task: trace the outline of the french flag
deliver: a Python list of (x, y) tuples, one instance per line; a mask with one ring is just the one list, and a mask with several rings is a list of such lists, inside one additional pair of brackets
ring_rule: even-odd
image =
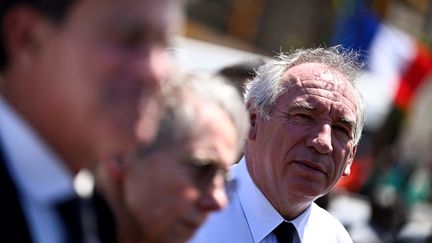
[(364, 54), (363, 58), (367, 65), (363, 75), (358, 82), (360, 88), (368, 104), (368, 111), (366, 119), (368, 129), (377, 130), (381, 128), (393, 109), (397, 109), (403, 114), (409, 112), (412, 101), (417, 92), (428, 79), (432, 71), (432, 57), (431, 52), (428, 48), (413, 37), (388, 23), (382, 21), (369, 9), (364, 4), (362, 0), (356, 0), (353, 5), (341, 7), (340, 16), (336, 25), (335, 32), (332, 42), (335, 44), (341, 44), (347, 48), (352, 48), (360, 51)]
[(372, 136), (363, 141), (363, 149), (353, 164), (351, 176), (342, 178), (337, 186), (356, 192), (361, 189), (374, 167), (373, 161), (381, 148), (388, 144), (393, 144), (398, 137), (405, 120), (413, 108), (412, 104), (419, 92), (431, 82), (432, 72), (432, 55), (430, 50), (417, 39), (387, 22), (380, 20), (374, 12), (367, 8), (361, 0), (349, 1), (352, 4), (340, 7), (340, 16), (337, 22), (332, 42), (333, 45), (340, 44), (347, 48), (358, 50), (365, 55), (361, 57), (367, 64), (363, 74), (357, 82), (367, 103), (366, 124), (366, 132)]

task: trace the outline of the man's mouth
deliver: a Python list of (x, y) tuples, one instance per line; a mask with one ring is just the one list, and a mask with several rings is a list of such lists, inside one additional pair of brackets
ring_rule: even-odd
[(305, 160), (294, 161), (300, 167), (304, 169), (313, 173), (319, 173), (326, 174), (326, 173), (323, 167), (319, 164), (318, 163)]
[(201, 224), (202, 223), (197, 220), (183, 219), (181, 220), (181, 224), (188, 228), (193, 229), (191, 230), (196, 230)]

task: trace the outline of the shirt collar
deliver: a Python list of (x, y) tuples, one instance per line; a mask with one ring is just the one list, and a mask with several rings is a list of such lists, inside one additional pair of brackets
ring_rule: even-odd
[[(233, 167), (233, 174), (238, 183), (237, 193), (244, 213), (249, 225), (251, 233), (255, 242), (260, 242), (276, 228), (284, 219), (257, 187), (253, 181), (248, 171), (246, 164), (245, 157), (243, 157), (237, 165)], [(306, 224), (311, 212), (311, 206), (308, 206), (305, 211), (296, 218), (290, 222), (295, 226), (301, 242), (303, 241)]]
[(301, 214), (290, 222), (295, 226), (297, 233), (300, 239), (300, 242), (303, 242), (304, 237), (305, 233), (306, 225), (308, 221), (309, 217), (311, 213), (311, 205), (309, 205), (302, 214)]
[(71, 174), (64, 165), (64, 164), (51, 149), (44, 142), (30, 125), (0, 96), (0, 142), (4, 147), (7, 165), (13, 178), (16, 178), (16, 182), (18, 186), (25, 195), (43, 203), (51, 203), (73, 195), (73, 178)]
[(273, 229), (283, 221), (283, 217), (279, 214), (253, 182), (247, 169), (245, 158), (243, 157), (237, 166), (235, 167), (234, 174), (238, 181), (238, 187), (237, 192), (242, 207), (253, 237), (254, 242), (260, 242), (269, 234), (273, 231)]

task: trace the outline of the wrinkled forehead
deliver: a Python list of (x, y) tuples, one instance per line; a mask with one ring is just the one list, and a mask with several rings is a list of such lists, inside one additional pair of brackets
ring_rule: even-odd
[(344, 74), (325, 64), (317, 63), (305, 63), (293, 67), (287, 70), (284, 75), (283, 78), (286, 87), (289, 93), (306, 94), (311, 95), (322, 96), (331, 100), (342, 103), (350, 107), (353, 111), (357, 111), (358, 107), (358, 98), (356, 94), (356, 91), (352, 84)]
[(305, 64), (300, 64), (290, 68), (286, 71), (284, 75), (284, 79), (287, 80), (291, 77), (295, 77), (301, 81), (305, 81), (309, 80), (327, 82), (328, 87), (332, 87), (336, 88), (340, 86), (345, 86), (349, 84), (349, 80), (341, 73), (333, 68), (325, 64), (319, 63), (303, 63)]

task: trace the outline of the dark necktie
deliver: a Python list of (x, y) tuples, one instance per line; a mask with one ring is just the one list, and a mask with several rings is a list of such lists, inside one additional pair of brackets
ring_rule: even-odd
[(98, 191), (94, 191), (92, 199), (93, 207), (96, 221), (95, 223), (97, 226), (97, 232), (101, 243), (116, 243), (117, 236), (116, 227), (114, 216), (112, 211), (105, 199)]
[(279, 243), (293, 243), (294, 237), (295, 233), (296, 235), (296, 230), (293, 224), (289, 222), (284, 221), (276, 227), (273, 231), (277, 238)]
[(64, 227), (65, 231), (65, 243), (83, 243), (83, 233), (81, 215), (81, 209), (80, 200), (78, 197), (74, 197), (74, 198), (60, 202), (56, 206), (57, 211), (60, 217)]

